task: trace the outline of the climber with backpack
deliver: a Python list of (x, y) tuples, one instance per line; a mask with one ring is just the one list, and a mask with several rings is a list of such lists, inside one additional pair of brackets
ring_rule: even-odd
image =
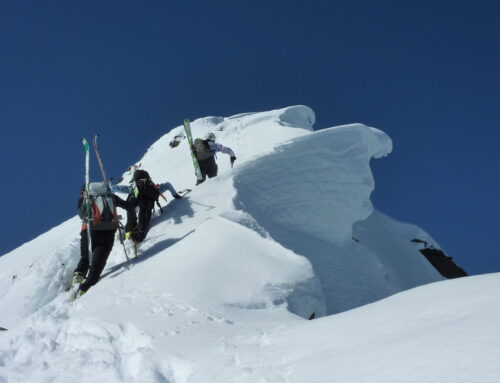
[(215, 158), (216, 152), (220, 152), (230, 155), (231, 168), (233, 165), (236, 157), (232, 149), (215, 142), (216, 139), (215, 134), (210, 132), (204, 137), (206, 139), (196, 138), (191, 148), (199, 164), (202, 177), (202, 179), (197, 181), (196, 185), (198, 185), (206, 180), (206, 177), (211, 178), (216, 177), (218, 172), (218, 167)]
[[(140, 169), (133, 167), (131, 170), (133, 174), (130, 187), (122, 185), (117, 185), (113, 188), (117, 191), (128, 191), (127, 203), (134, 208), (127, 210), (127, 222), (125, 226), (125, 238), (130, 238), (134, 241), (139, 243), (144, 240), (149, 229), (151, 217), (154, 209), (155, 203), (161, 208), (158, 201), (160, 196), (165, 199), (162, 193), (168, 190), (176, 200), (182, 198), (177, 192), (171, 183), (167, 182), (159, 185), (154, 183), (146, 170)], [(137, 220), (136, 207), (139, 207), (138, 219)]]
[[(81, 232), (81, 239), (80, 243), (81, 257), (79, 263), (73, 273), (72, 287), (79, 286), (75, 296), (78, 297), (86, 293), (89, 288), (97, 283), (105, 266), (110, 253), (113, 247), (115, 234), (119, 226), (119, 218), (117, 214), (117, 207), (120, 207), (128, 211), (131, 208), (128, 203), (112, 193), (110, 188), (105, 182), (93, 182), (88, 184), (88, 192), (85, 184), (81, 190), (78, 205), (79, 216), (83, 221)], [(91, 244), (91, 251), (89, 251), (89, 244)], [(88, 236), (90, 231), (90, 241)]]

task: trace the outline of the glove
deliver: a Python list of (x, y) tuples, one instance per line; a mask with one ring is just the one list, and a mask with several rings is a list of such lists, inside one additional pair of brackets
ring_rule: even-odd
[(183, 197), (181, 195), (177, 194), (175, 194), (174, 197), (176, 199), (180, 199)]
[(237, 158), (234, 156), (232, 156), (230, 157), (231, 167), (233, 167), (233, 164)]

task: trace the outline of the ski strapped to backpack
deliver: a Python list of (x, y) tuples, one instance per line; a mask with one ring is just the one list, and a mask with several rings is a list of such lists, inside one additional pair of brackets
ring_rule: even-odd
[(98, 160), (101, 171), (102, 177), (103, 177), (103, 181), (107, 184), (107, 179), (105, 171), (103, 165), (100, 155), (98, 151), (97, 144), (97, 136), (98, 138), (99, 134), (94, 134), (93, 141), (95, 153)]
[(92, 230), (98, 231), (113, 230), (118, 228), (119, 223), (116, 204), (109, 186), (103, 182), (94, 182), (89, 184), (87, 198), (87, 200), (90, 206), (90, 225)]
[[(90, 195), (89, 194), (90, 162), (90, 150), (88, 142), (84, 137), (82, 141), (85, 151), (85, 186), (86, 196)], [(89, 265), (92, 265), (92, 242), (90, 228), (89, 224), (86, 225), (88, 243), (88, 247)], [(91, 217), (90, 202), (88, 198), (85, 201), (85, 212), (84, 216), (85, 218), (85, 222), (91, 222)]]
[(185, 119), (184, 122), (184, 127), (190, 150), (191, 153), (196, 176), (198, 181), (200, 181), (203, 179), (199, 165), (196, 154), (192, 149), (193, 145), (193, 142), (191, 130), (190, 123), (189, 119)]

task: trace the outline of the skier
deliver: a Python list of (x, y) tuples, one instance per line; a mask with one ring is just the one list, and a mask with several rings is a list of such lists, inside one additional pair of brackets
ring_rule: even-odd
[[(83, 221), (81, 232), (81, 239), (80, 243), (81, 257), (78, 265), (73, 274), (72, 287), (79, 285), (76, 297), (83, 295), (89, 288), (97, 283), (106, 264), (109, 255), (113, 247), (115, 234), (118, 227), (118, 217), (116, 213), (116, 205), (128, 211), (130, 207), (127, 202), (112, 193), (108, 186), (103, 182), (89, 183), (89, 192), (90, 196), (88, 197), (85, 185), (83, 185), (78, 202), (78, 209), (80, 217)], [(91, 220), (89, 224), (86, 214), (86, 205), (87, 199), (90, 199), (91, 213)], [(92, 249), (91, 259), (89, 259), (89, 246), (87, 225), (90, 224), (90, 228)]]
[[(148, 172), (141, 169), (136, 169), (135, 166), (131, 168), (133, 175), (130, 186), (120, 185), (116, 185), (112, 187), (113, 191), (124, 192), (128, 192), (127, 203), (132, 208), (127, 211), (127, 222), (125, 226), (125, 238), (130, 238), (136, 242), (142, 242), (145, 238), (149, 227), (153, 209), (156, 202), (159, 206), (158, 199), (160, 195), (164, 198), (162, 193), (168, 190), (176, 200), (183, 197), (178, 193), (170, 182), (166, 182), (161, 184), (154, 184), (150, 177)], [(139, 207), (139, 216), (137, 221), (136, 207)]]
[(205, 139), (197, 138), (191, 148), (196, 157), (201, 171), (202, 179), (197, 181), (196, 185), (198, 185), (206, 180), (206, 177), (211, 178), (216, 177), (218, 172), (218, 167), (215, 160), (215, 153), (220, 152), (230, 155), (231, 168), (233, 165), (236, 157), (232, 149), (215, 142), (216, 139), (215, 134), (210, 132), (205, 137)]

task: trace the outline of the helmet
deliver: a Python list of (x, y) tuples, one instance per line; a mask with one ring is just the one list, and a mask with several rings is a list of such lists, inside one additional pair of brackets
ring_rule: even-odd
[(207, 140), (215, 141), (216, 138), (214, 133), (210, 132), (211, 133), (207, 133), (205, 137), (206, 141)]

